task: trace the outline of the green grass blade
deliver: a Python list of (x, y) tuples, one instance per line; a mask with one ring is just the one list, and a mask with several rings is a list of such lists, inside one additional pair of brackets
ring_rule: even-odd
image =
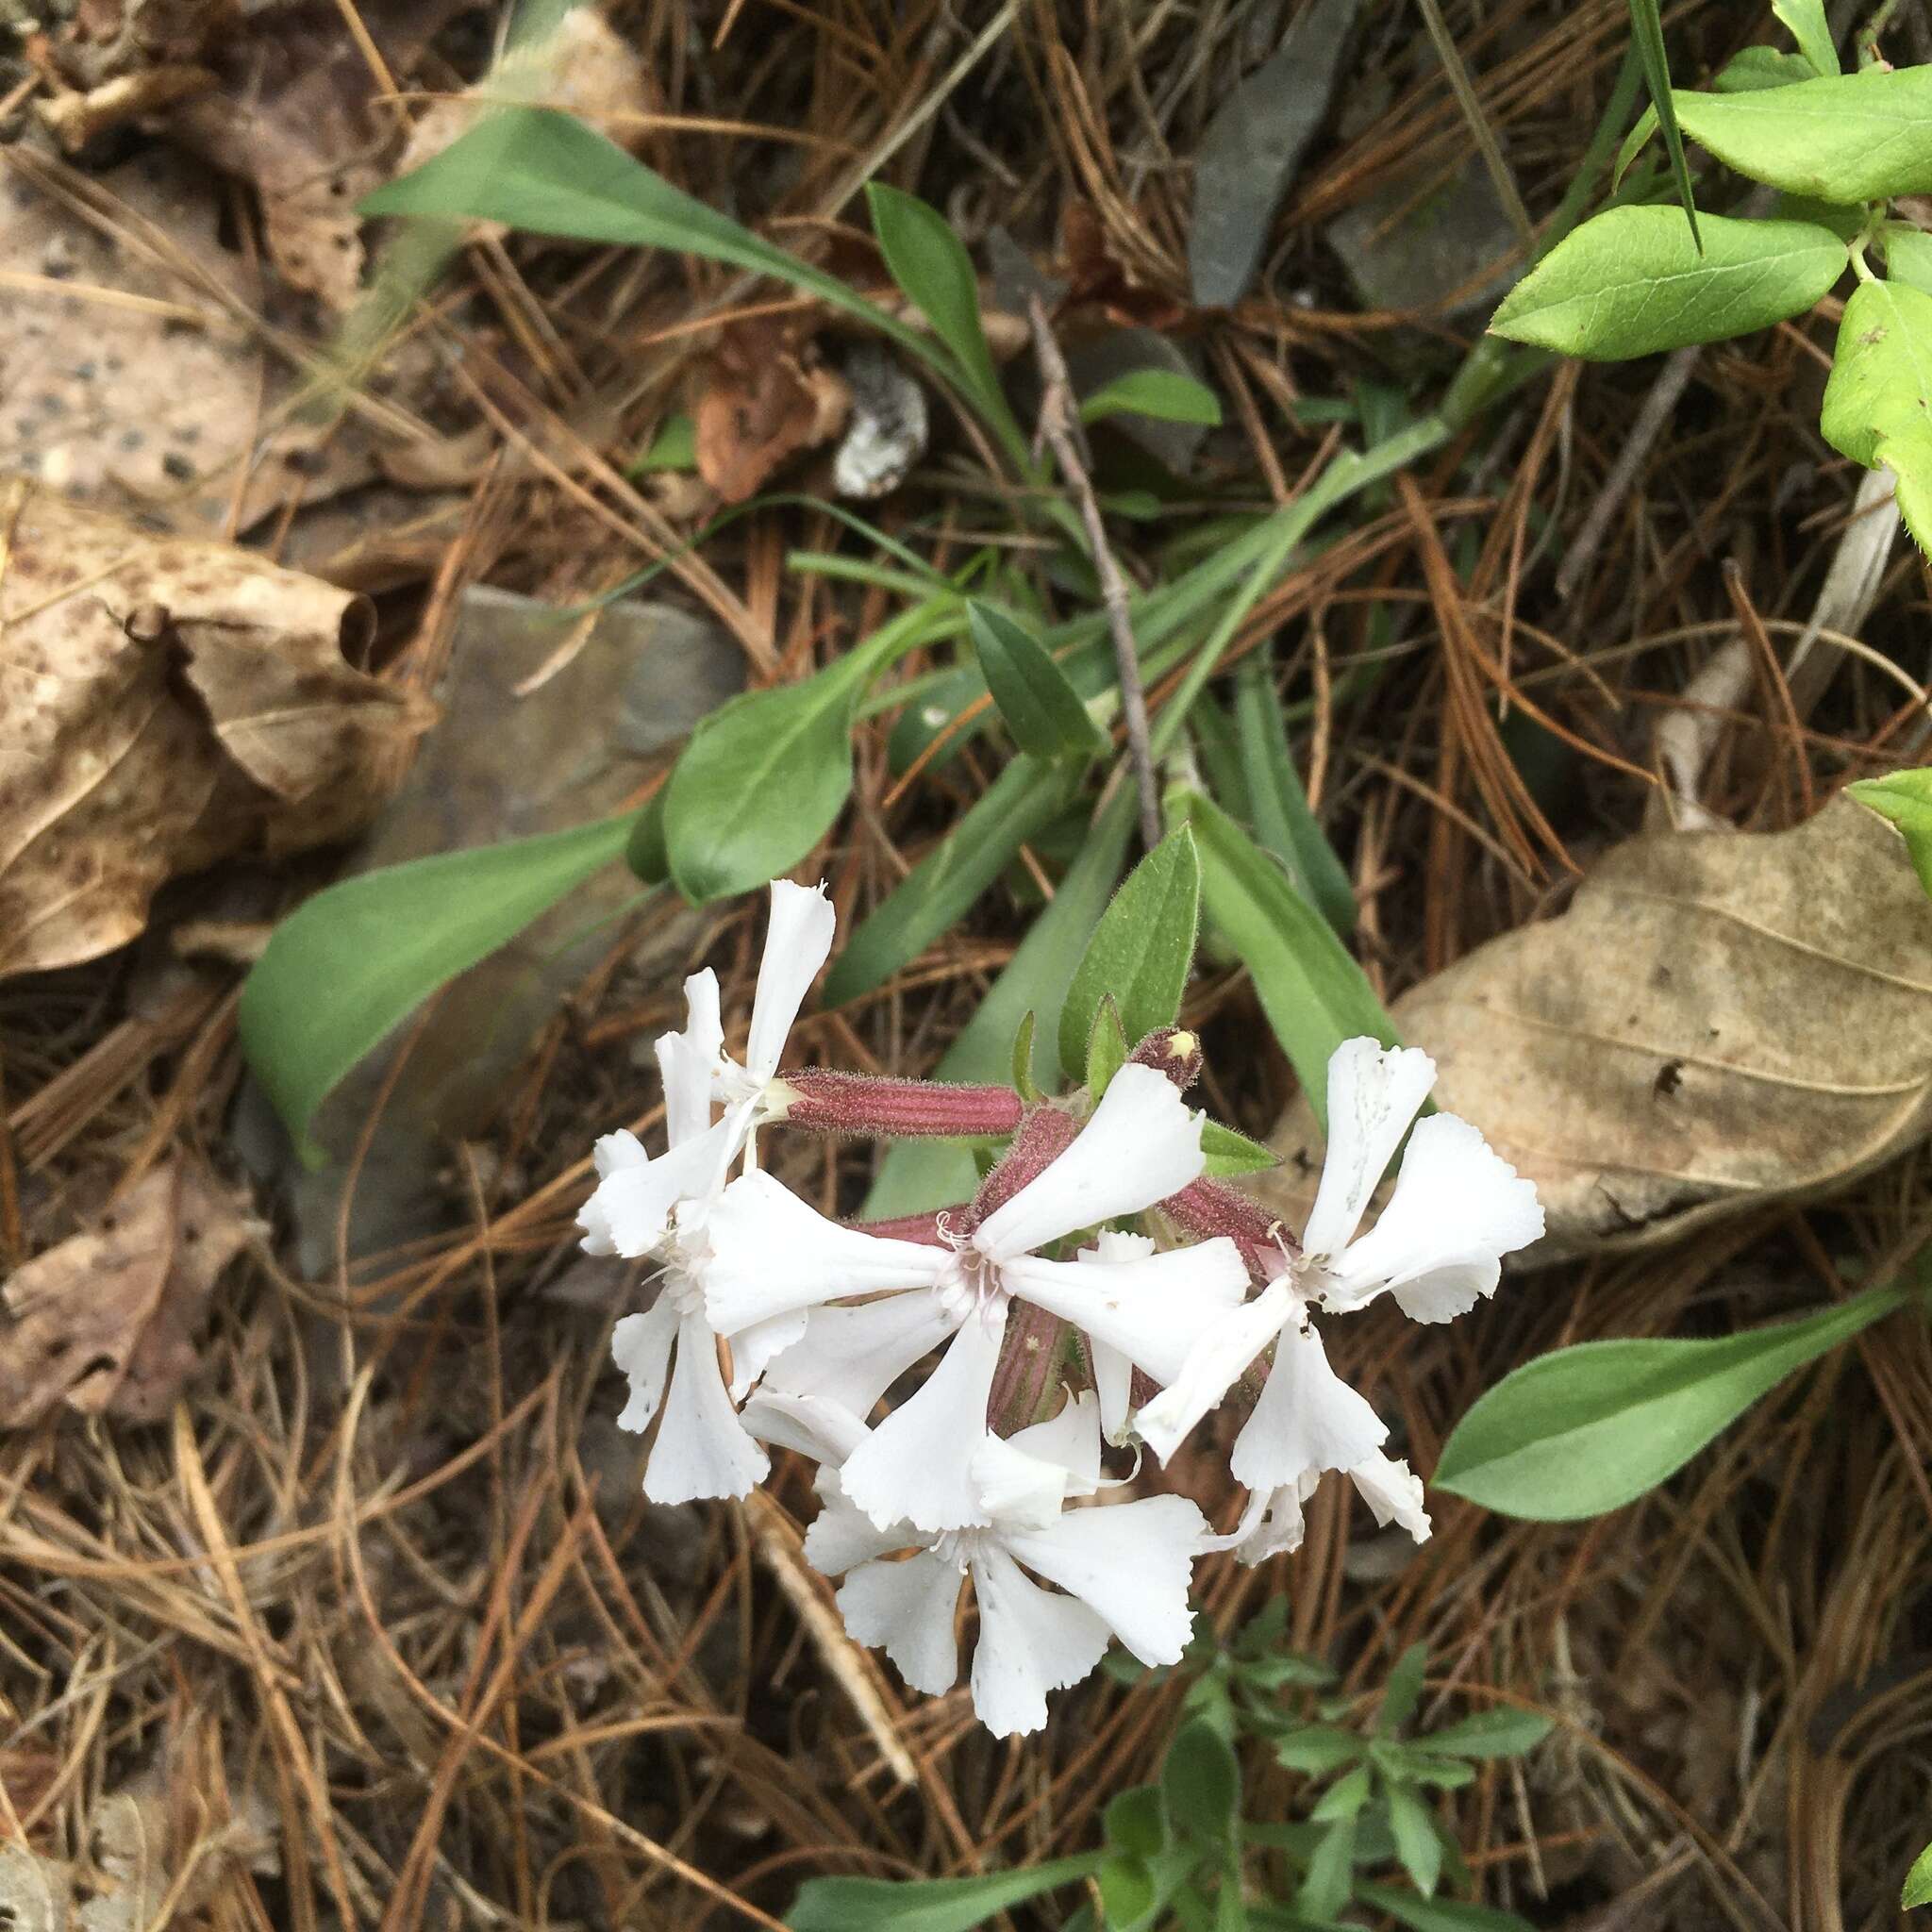
[(1676, 117), (1662, 27), (1660, 0), (1629, 0), (1634, 40), (1642, 65), (1645, 82), (1658, 120), (1680, 202), (1700, 252), (1702, 243), (1683, 139)]

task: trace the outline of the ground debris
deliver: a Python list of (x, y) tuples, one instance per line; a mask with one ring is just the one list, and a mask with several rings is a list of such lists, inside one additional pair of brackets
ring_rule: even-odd
[(760, 317), (731, 324), (720, 332), (693, 410), (698, 474), (724, 503), (740, 503), (752, 496), (791, 456), (827, 442), (842, 430), (853, 407), (853, 387), (825, 361), (799, 317)]
[(152, 1172), (87, 1228), (16, 1270), (0, 1291), (12, 1320), (0, 1329), (0, 1427), (26, 1427), (63, 1404), (80, 1413), (146, 1423), (162, 1418), (200, 1361), (194, 1339), (218, 1277), (257, 1230), (222, 1189), (183, 1156)]
[(170, 876), (256, 847), (283, 852), (342, 840), (371, 817), (405, 750), (428, 722), (428, 707), (351, 665), (374, 627), (365, 601), (230, 547), (153, 535), (14, 480), (0, 502), (0, 614), (10, 633), (0, 674), (0, 975), (93, 958), (140, 933), (154, 891)]

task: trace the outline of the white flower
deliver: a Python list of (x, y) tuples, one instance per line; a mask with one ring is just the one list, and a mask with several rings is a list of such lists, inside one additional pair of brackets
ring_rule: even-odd
[(1369, 1234), (1354, 1239), (1374, 1190), (1436, 1078), (1434, 1062), (1418, 1049), (1386, 1049), (1365, 1037), (1339, 1047), (1329, 1067), (1329, 1150), (1299, 1257), (1282, 1256), (1280, 1270), (1262, 1292), (1206, 1334), (1180, 1373), (1136, 1418), (1137, 1431), (1164, 1459), (1272, 1340), (1275, 1357), (1254, 1411), (1236, 1441), (1230, 1465), (1236, 1477), (1257, 1493), (1276, 1496), (1323, 1470), (1368, 1471), (1357, 1484), (1386, 1520), (1426, 1523), (1419, 1503), (1380, 1473), (1393, 1466), (1378, 1454), (1388, 1432), (1368, 1404), (1333, 1373), (1310, 1316), (1312, 1307), (1353, 1311), (1387, 1291), (1416, 1320), (1446, 1321), (1495, 1289), (1501, 1256), (1540, 1238), (1544, 1224), (1534, 1189), (1489, 1148), (1475, 1128), (1452, 1115), (1435, 1115), (1415, 1124), (1391, 1197)]
[[(709, 968), (686, 979), (687, 1023), (682, 1032), (662, 1035), (656, 1044), (665, 1094), (667, 1151), (653, 1158), (627, 1130), (601, 1138), (593, 1152), (601, 1182), (580, 1215), (588, 1253), (641, 1257), (657, 1252), (678, 1203), (713, 1196), (770, 1109), (767, 1097), (797, 1010), (831, 948), (836, 915), (822, 888), (808, 889), (782, 880), (773, 882), (771, 914), (751, 1017), (744, 1064), (724, 1054), (718, 983)], [(724, 1102), (723, 1117), (712, 1123), (713, 1102)]]
[[(972, 1575), (980, 1629), (972, 1665), (972, 1694), (979, 1720), (997, 1737), (1037, 1731), (1046, 1721), (1046, 1692), (1076, 1683), (1092, 1670), (1114, 1637), (1147, 1665), (1177, 1662), (1191, 1631), (1188, 1586), (1206, 1526), (1193, 1503), (1169, 1494), (1102, 1507), (1065, 1510), (1065, 1500), (1092, 1494), (1099, 1484), (1100, 1446), (1097, 1403), (1089, 1393), (1067, 1403), (1058, 1416), (1003, 1441), (983, 1431), (969, 1461), (979, 1521), (974, 1526), (924, 1535), (902, 1523), (879, 1528), (846, 1498), (834, 1494), (806, 1537), (806, 1556), (826, 1574), (846, 1574), (836, 1599), (853, 1638), (884, 1647), (910, 1687), (936, 1696), (952, 1688), (959, 1671), (953, 1624), (963, 1576)], [(1059, 1586), (1066, 1595), (1041, 1589), (1035, 1576)], [(881, 1559), (910, 1549), (901, 1561)]]
[(724, 1336), (832, 1301), (885, 1293), (891, 1300), (826, 1315), (803, 1344), (810, 1359), (777, 1364), (777, 1382), (794, 1392), (824, 1392), (836, 1383), (839, 1401), (863, 1416), (896, 1374), (949, 1333), (953, 1337), (926, 1383), (876, 1427), (841, 1471), (846, 1494), (879, 1525), (906, 1521), (924, 1532), (960, 1528), (982, 1520), (960, 1444), (980, 1439), (1010, 1300), (1023, 1299), (1064, 1319), (1162, 1382), (1178, 1374), (1205, 1322), (1238, 1306), (1247, 1276), (1235, 1243), (1224, 1238), (1165, 1254), (1058, 1261), (1034, 1252), (1078, 1229), (1144, 1209), (1201, 1174), (1200, 1116), (1186, 1109), (1172, 1083), (1154, 1069), (1129, 1064), (1117, 1074), (1092, 1116), (1063, 1152), (966, 1236), (942, 1248), (867, 1234), (827, 1221), (764, 1174), (747, 1174), (726, 1190), (708, 1219), (712, 1254), (705, 1274), (707, 1313)]
[[(799, 1340), (805, 1325), (802, 1313), (785, 1312), (735, 1337), (732, 1384), (727, 1388), (718, 1357), (718, 1338), (705, 1314), (701, 1274), (710, 1252), (707, 1224), (733, 1163), (755, 1129), (765, 1087), (774, 1073), (791, 1021), (831, 942), (832, 911), (823, 893), (776, 881), (767, 946), (755, 998), (746, 1067), (724, 1058), (717, 982), (708, 969), (686, 980), (687, 1027), (656, 1042), (665, 1100), (667, 1150), (653, 1159), (629, 1132), (606, 1136), (594, 1149), (600, 1182), (580, 1216), (588, 1252), (656, 1258), (660, 1264), (659, 1292), (650, 1311), (623, 1318), (613, 1330), (612, 1356), (631, 1383), (619, 1425), (641, 1434), (663, 1410), (642, 1487), (659, 1504), (744, 1494), (768, 1472), (769, 1457), (737, 1415), (736, 1406), (773, 1357)], [(725, 1101), (724, 1117), (712, 1121), (714, 1100)]]
[[(1253, 1491), (1240, 1524), (1230, 1536), (1206, 1540), (1204, 1549), (1234, 1549), (1242, 1564), (1255, 1566), (1274, 1556), (1298, 1551), (1305, 1534), (1304, 1506), (1319, 1485), (1322, 1472), (1312, 1469), (1291, 1482), (1271, 1491)], [(1370, 1506), (1380, 1527), (1396, 1521), (1420, 1544), (1432, 1533), (1422, 1485), (1404, 1460), (1391, 1458), (1376, 1452), (1345, 1472)]]

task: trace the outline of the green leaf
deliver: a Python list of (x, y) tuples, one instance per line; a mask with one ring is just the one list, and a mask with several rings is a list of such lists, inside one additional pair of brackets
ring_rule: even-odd
[(1693, 251), (1700, 245), (1699, 223), (1678, 120), (1675, 113), (1662, 27), (1660, 0), (1629, 0), (1634, 43), (1642, 70), (1646, 86), (1662, 130), (1682, 212), (1686, 220)]
[(1061, 669), (1036, 638), (1006, 612), (977, 600), (968, 600), (967, 612), (971, 638), (989, 689), (1019, 748), (1041, 758), (1097, 757), (1109, 742)]
[(1827, 230), (1808, 224), (1705, 217), (1701, 255), (1671, 208), (1629, 207), (1607, 209), (1565, 237), (1507, 296), (1490, 325), (1492, 333), (1591, 359), (1621, 359), (1744, 333), (1806, 311), (1829, 291), (1847, 264), (1846, 245)]
[(1441, 1873), (1442, 1850), (1430, 1811), (1410, 1787), (1392, 1783), (1387, 1789), (1389, 1820), (1399, 1860), (1419, 1893), (1427, 1898), (1434, 1893)]
[(1213, 391), (1192, 378), (1174, 370), (1152, 367), (1127, 372), (1089, 395), (1080, 406), (1080, 420), (1090, 424), (1111, 414), (1127, 412), (1163, 421), (1216, 426), (1224, 421), (1221, 407)]
[(890, 274), (958, 362), (965, 391), (990, 425), (999, 431), (1009, 449), (1025, 445), (1005, 398), (982, 326), (977, 278), (965, 248), (941, 214), (921, 200), (874, 180), (866, 186), (874, 230)]
[(1084, 1066), (1086, 1049), (1103, 995), (1113, 994), (1129, 1045), (1175, 1019), (1191, 963), (1198, 928), (1202, 869), (1192, 835), (1184, 827), (1168, 835), (1131, 873), (1097, 925), (1069, 986), (1059, 1018), (1059, 1047), (1063, 1068)]
[(1539, 1521), (1574, 1521), (1620, 1507), (1668, 1478), (1750, 1406), (1792, 1373), (1905, 1303), (1915, 1291), (1888, 1287), (1861, 1294), (1812, 1316), (1715, 1341), (1637, 1340), (1587, 1342), (1546, 1354), (1510, 1374), (1467, 1412), (1441, 1451), (1434, 1486), (1505, 1514)]
[(1550, 1732), (1553, 1721), (1538, 1713), (1500, 1705), (1473, 1714), (1419, 1740), (1426, 1751), (1476, 1759), (1484, 1759), (1521, 1755), (1536, 1747)]
[(1928, 1843), (1915, 1860), (1905, 1881), (1901, 1897), (1902, 1909), (1932, 1905), (1932, 1843)]
[(669, 861), (664, 834), (664, 809), (666, 788), (660, 785), (637, 814), (627, 841), (625, 854), (625, 863), (641, 882), (654, 886), (667, 883), (670, 877)]
[(1158, 1903), (1154, 1879), (1143, 1858), (1137, 1856), (1108, 1857), (1097, 1874), (1105, 1923), (1110, 1930), (1137, 1925), (1150, 1918)]
[(1114, 995), (1110, 992), (1104, 994), (1095, 1014), (1085, 1057), (1084, 1083), (1091, 1097), (1096, 1100), (1104, 1094), (1113, 1076), (1126, 1061), (1130, 1049), (1123, 1027)]
[(1079, 1881), (1095, 1872), (1100, 1861), (1096, 1855), (1085, 1854), (1015, 1871), (937, 1880), (891, 1881), (843, 1877), (809, 1879), (801, 1889), (786, 1922), (791, 1932), (971, 1932), (1000, 1912), (1055, 1888)]
[(696, 467), (694, 420), (688, 414), (678, 413), (666, 419), (651, 444), (632, 465), (632, 474), (658, 471), (693, 471)]
[(243, 987), (239, 1010), (240, 1036), (250, 1066), (307, 1159), (318, 1157), (307, 1135), (315, 1108), (350, 1069), (432, 992), (511, 940), (596, 871), (624, 856), (636, 814), (553, 834), (431, 857), (350, 877), (317, 893), (278, 924)]
[(887, 315), (839, 279), (783, 250), (675, 187), (599, 132), (550, 108), (500, 108), (422, 166), (383, 186), (360, 202), (359, 213), (499, 221), (528, 231), (623, 246), (655, 247), (701, 257), (785, 280), (867, 322), (928, 366), (935, 361), (934, 344), (919, 331)]
[(1659, 121), (1655, 106), (1647, 107), (1619, 146), (1611, 173), (1611, 192), (1621, 187), (1624, 177), (1631, 165), (1658, 130)]
[(1200, 851), (1203, 905), (1249, 969), (1260, 1005), (1324, 1127), (1327, 1064), (1336, 1048), (1347, 1039), (1370, 1034), (1388, 1046), (1399, 1043), (1391, 1023), (1362, 973), (1325, 921), (1296, 893), (1284, 874), (1213, 802), (1195, 792), (1178, 792), (1169, 801), (1194, 831)]
[(1846, 304), (1821, 412), (1821, 431), (1837, 449), (1869, 468), (1890, 467), (1897, 478), (1896, 496), (1901, 515), (1923, 549), (1932, 549), (1932, 295), (1902, 283), (1861, 281)]
[(1062, 809), (1076, 780), (1065, 768), (1023, 754), (1013, 759), (947, 835), (929, 850), (878, 907), (862, 922), (833, 964), (823, 991), (824, 1005), (836, 1008), (877, 987), (947, 931), (998, 878), (1020, 847)]
[(1357, 912), (1352, 883), (1309, 807), (1288, 740), (1282, 710), (1274, 687), (1271, 654), (1250, 655), (1237, 671), (1235, 713), (1241, 768), (1257, 841), (1284, 863), (1296, 886), (1343, 938), (1353, 932)]
[(1857, 782), (1847, 788), (1853, 798), (1900, 827), (1912, 863), (1925, 891), (1932, 896), (1932, 768), (1924, 768)]
[(1303, 1914), (1320, 1920), (1333, 1920), (1348, 1902), (1354, 1887), (1353, 1865), (1356, 1831), (1352, 1819), (1329, 1826), (1308, 1862), (1307, 1873), (1296, 1897), (1296, 1907)]
[(1888, 277), (1932, 294), (1932, 235), (1905, 223), (1886, 222), (1879, 229), (1877, 239), (1883, 253)]
[(1159, 1853), (1167, 1843), (1165, 1814), (1158, 1787), (1147, 1784), (1118, 1793), (1107, 1806), (1104, 1816), (1104, 1835), (1109, 1847), (1132, 1857), (1149, 1858)]
[[(1123, 785), (1102, 810), (1048, 907), (1039, 915), (980, 1006), (935, 1069), (935, 1077), (959, 1081), (997, 1080), (1007, 1075), (1011, 1041), (1024, 1013), (1038, 1014), (1036, 1074), (1042, 1086), (1058, 1090), (1060, 1069), (1041, 1062), (1056, 1057), (1060, 1009), (1074, 967), (1117, 881), (1134, 823), (1133, 788)], [(971, 1195), (976, 1180), (972, 1159), (955, 1143), (907, 1141), (890, 1146), (861, 1211), (871, 1219), (948, 1206)]]
[(1373, 1786), (1371, 1768), (1364, 1764), (1347, 1773), (1325, 1792), (1309, 1814), (1313, 1822), (1324, 1824), (1354, 1819), (1370, 1798)]
[(1030, 1104), (1042, 1097), (1033, 1077), (1034, 1047), (1036, 1016), (1030, 1008), (1025, 1014), (1015, 1033), (1011, 1058), (1010, 1082), (1025, 1103)]
[(1418, 1642), (1406, 1649), (1390, 1672), (1376, 1723), (1377, 1736), (1391, 1737), (1413, 1716), (1420, 1698), (1427, 1663), (1427, 1645)]
[(1280, 1164), (1280, 1158), (1267, 1147), (1222, 1123), (1208, 1118), (1203, 1122), (1201, 1143), (1207, 1161), (1206, 1174), (1214, 1177), (1226, 1177), (1271, 1169)]
[(784, 874), (805, 857), (831, 826), (849, 795), (853, 768), (850, 730), (861, 683), (849, 656), (801, 682), (735, 696), (698, 724), (667, 785), (664, 837), (673, 878), (694, 905), (755, 889)]
[(1241, 1786), (1239, 1766), (1230, 1744), (1211, 1720), (1199, 1717), (1182, 1726), (1168, 1748), (1162, 1769), (1160, 1788), (1168, 1818), (1177, 1831), (1201, 1839), (1230, 1840), (1238, 1834)]
[(1392, 1887), (1363, 1881), (1355, 1888), (1361, 1902), (1392, 1917), (1414, 1932), (1535, 1932), (1527, 1922), (1512, 1913), (1459, 1901), (1425, 1898)]
[(1790, 85), (1815, 77), (1815, 70), (1805, 57), (1760, 44), (1744, 48), (1711, 79), (1712, 91), (1722, 93), (1756, 92)]
[(1808, 67), (1820, 76), (1837, 76), (1841, 71), (1823, 0), (1774, 0), (1773, 11), (1792, 34)]
[(1454, 1758), (1430, 1755), (1427, 1751), (1397, 1742), (1379, 1740), (1372, 1747), (1372, 1757), (1388, 1779), (1448, 1790), (1462, 1788), (1477, 1776), (1473, 1765)]
[(1932, 190), (1932, 67), (1922, 66), (1811, 79), (1786, 88), (1724, 94), (1676, 92), (1674, 102), (1683, 132), (1740, 173), (1777, 188), (1839, 203), (1869, 201)]
[(1324, 1776), (1361, 1757), (1366, 1748), (1357, 1735), (1333, 1726), (1310, 1725), (1296, 1728), (1274, 1742), (1276, 1758), (1285, 1768), (1314, 1776)]

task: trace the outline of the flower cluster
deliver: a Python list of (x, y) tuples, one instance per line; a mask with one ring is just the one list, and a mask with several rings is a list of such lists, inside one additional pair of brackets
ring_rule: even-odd
[[(1421, 1483), (1385, 1452), (1387, 1426), (1330, 1368), (1318, 1322), (1354, 1312), (1386, 1292), (1415, 1321), (1446, 1322), (1495, 1289), (1502, 1257), (1542, 1233), (1537, 1196), (1465, 1122), (1444, 1113), (1416, 1120), (1435, 1076), (1427, 1056), (1358, 1038), (1341, 1046), (1329, 1068), (1329, 1152), (1300, 1241), (1251, 1198), (1206, 1175), (1201, 1116), (1182, 1097), (1201, 1065), (1194, 1038), (1168, 1027), (1141, 1041), (1099, 1095), (1027, 1105), (1016, 1091), (780, 1068), (786, 1036), (832, 943), (835, 915), (821, 891), (777, 882), (742, 1062), (724, 1054), (717, 982), (708, 970), (686, 981), (687, 1025), (658, 1041), (667, 1146), (652, 1156), (627, 1132), (597, 1143), (598, 1186), (582, 1213), (586, 1249), (654, 1261), (657, 1299), (617, 1324), (612, 1350), (631, 1387), (623, 1426), (656, 1430), (643, 1488), (658, 1503), (745, 1495), (768, 1472), (768, 1444), (812, 1456), (823, 1507), (805, 1541), (857, 1641), (883, 1647), (911, 1687), (937, 1695), (958, 1681), (956, 1613), (967, 1576), (978, 1609), (971, 1690), (980, 1720), (1001, 1736), (1041, 1726), (1047, 1692), (1084, 1678), (1114, 1639), (1148, 1665), (1175, 1662), (1189, 1635), (1188, 1591), (1196, 1557), (1229, 1547), (1249, 1563), (1299, 1546), (1305, 1504), (1324, 1472), (1344, 1472), (1381, 1522), (1428, 1535)], [(970, 1202), (893, 1224), (844, 1224), (825, 1217), (757, 1165), (758, 1131), (778, 1124), (824, 1131), (947, 1135), (1006, 1145)], [(1195, 1504), (1174, 1493), (1107, 1501), (1131, 1475), (1104, 1474), (1106, 1450), (1148, 1449), (1164, 1461), (1235, 1391), (1250, 1410), (1232, 1446), (1231, 1472), (1250, 1498), (1233, 1531), (1217, 1537)], [(1393, 1192), (1372, 1228), (1360, 1231), (1370, 1197), (1407, 1135)], [(886, 1395), (930, 1356), (930, 1371), (881, 1417)]]

